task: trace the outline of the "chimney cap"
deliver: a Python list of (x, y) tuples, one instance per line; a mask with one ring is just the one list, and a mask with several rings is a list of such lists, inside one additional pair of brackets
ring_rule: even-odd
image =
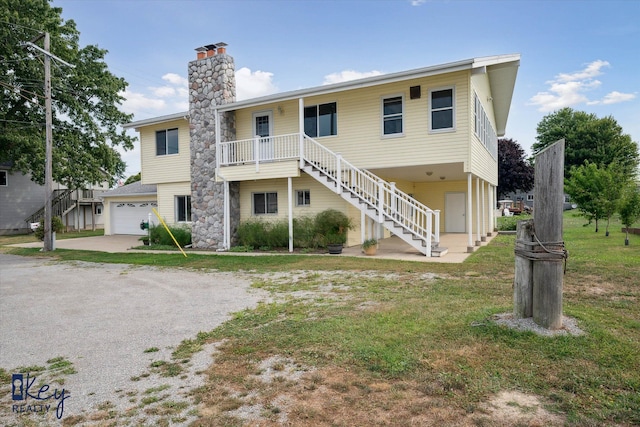
[(204, 46), (204, 48), (207, 50), (213, 50), (218, 46), (215, 44), (209, 44)]
[(217, 47), (223, 47), (227, 46), (227, 43), (221, 42), (219, 42), (214, 45)]
[(204, 47), (199, 47), (195, 49), (197, 52), (205, 52), (207, 49)]

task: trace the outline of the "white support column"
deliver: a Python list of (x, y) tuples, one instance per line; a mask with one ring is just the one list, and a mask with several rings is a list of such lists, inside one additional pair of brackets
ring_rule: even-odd
[(288, 214), (289, 248), (289, 252), (293, 252), (293, 199), (292, 178), (288, 177)]
[(340, 195), (342, 191), (342, 176), (341, 178), (342, 167), (341, 163), (342, 157), (340, 153), (336, 153), (336, 188), (335, 192)]
[(488, 222), (489, 230), (487, 233), (487, 236), (492, 236), (494, 227), (494, 220), (495, 204), (493, 200), (494, 188), (492, 184), (488, 184), (488, 210), (489, 218)]
[(378, 182), (378, 198), (377, 202), (378, 208), (378, 224), (382, 224), (384, 220), (384, 183), (381, 179)]
[(467, 252), (473, 252), (474, 250), (473, 242), (472, 223), (472, 177), (471, 173), (467, 173), (467, 206), (466, 210), (467, 222), (468, 244), (467, 248)]
[(224, 193), (223, 198), (224, 219), (223, 224), (223, 250), (230, 250), (230, 233), (231, 235), (230, 226), (230, 205), (229, 186), (229, 182), (224, 179), (223, 184)]
[(475, 246), (481, 246), (481, 240), (480, 217), (480, 178), (476, 176), (476, 190), (475, 194), (476, 204), (476, 232), (477, 238), (475, 242)]
[(486, 221), (487, 215), (486, 215), (485, 192), (485, 188), (486, 184), (484, 180), (483, 180), (481, 188), (481, 210), (482, 214), (481, 217), (482, 231), (481, 240), (482, 242), (486, 242)]
[(360, 221), (361, 227), (361, 243), (365, 241), (367, 239), (366, 234), (367, 222), (367, 218), (364, 212), (364, 210), (361, 210), (361, 217)]

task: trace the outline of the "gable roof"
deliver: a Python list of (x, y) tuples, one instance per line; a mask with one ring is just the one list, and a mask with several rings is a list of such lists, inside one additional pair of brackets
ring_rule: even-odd
[[(498, 137), (504, 135), (518, 68), (520, 63), (520, 53), (474, 58), (448, 63), (354, 80), (279, 93), (225, 104), (217, 107), (219, 112), (223, 112), (312, 96), (321, 95), (391, 83), (466, 70), (470, 70), (474, 73), (487, 73), (493, 99), (495, 117)], [(181, 118), (188, 118), (189, 112), (184, 112), (130, 123), (123, 127), (131, 128), (160, 123)]]
[(157, 186), (154, 184), (143, 184), (139, 181), (122, 186), (101, 194), (101, 197), (104, 198), (124, 196), (132, 196), (153, 195), (157, 195)]

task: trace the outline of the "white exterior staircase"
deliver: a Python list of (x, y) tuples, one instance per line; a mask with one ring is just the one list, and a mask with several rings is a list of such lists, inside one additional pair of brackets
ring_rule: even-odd
[(366, 170), (359, 169), (346, 160), (338, 153), (333, 152), (305, 134), (291, 134), (282, 136), (258, 137), (252, 139), (219, 143), (217, 160), (219, 166), (254, 163), (258, 169), (260, 162), (270, 162), (281, 160), (299, 159), (300, 169), (337, 194), (359, 210), (426, 256), (444, 256), (448, 249), (439, 247), (440, 211), (431, 209), (395, 187), (393, 183), (385, 181)]

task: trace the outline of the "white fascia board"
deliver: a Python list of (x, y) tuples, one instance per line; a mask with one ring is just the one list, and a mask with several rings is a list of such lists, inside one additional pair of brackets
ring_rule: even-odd
[(333, 84), (292, 91), (256, 98), (236, 102), (218, 106), (219, 112), (231, 111), (243, 108), (251, 107), (275, 102), (279, 102), (313, 96), (322, 95), (344, 91), (369, 87), (384, 84), (448, 73), (471, 69), (474, 63), (473, 59), (461, 61), (434, 66), (387, 74)]
[(150, 118), (128, 123), (122, 126), (125, 129), (137, 128), (150, 125), (160, 124), (160, 123), (182, 119), (189, 120), (189, 112), (182, 112), (163, 116)]

